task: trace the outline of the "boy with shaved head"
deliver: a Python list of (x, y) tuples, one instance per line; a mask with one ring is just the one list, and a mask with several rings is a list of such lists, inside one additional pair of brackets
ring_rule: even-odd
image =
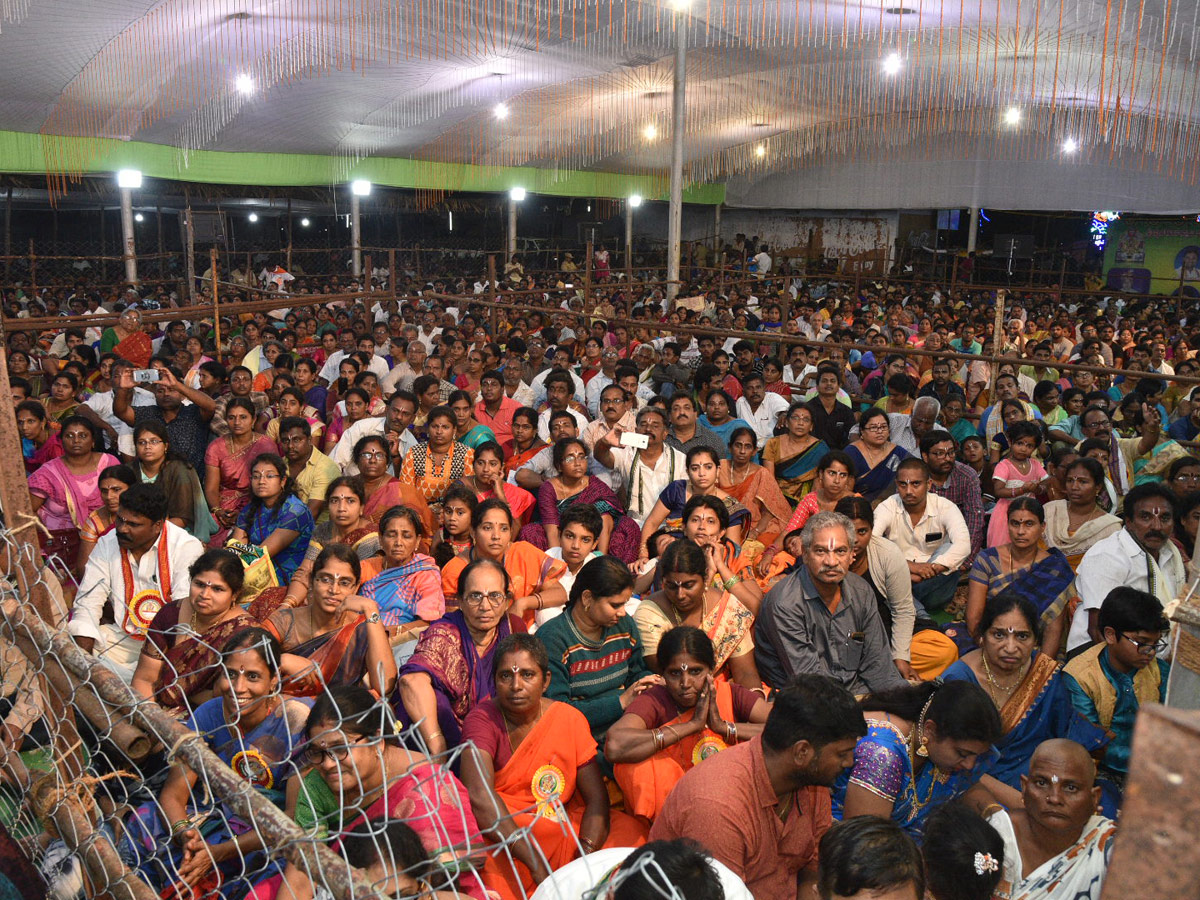
[(1116, 823), (1096, 813), (1101, 791), (1096, 784), (1096, 765), (1082, 745), (1062, 738), (1041, 743), (1031, 758), (1029, 774), (1021, 777), (1023, 809), (1005, 810), (994, 804), (987, 819), (1005, 841), (1003, 876), (994, 896), (1000, 900), (1056, 900), (1061, 897), (1076, 900), (1099, 900), (1116, 830)]

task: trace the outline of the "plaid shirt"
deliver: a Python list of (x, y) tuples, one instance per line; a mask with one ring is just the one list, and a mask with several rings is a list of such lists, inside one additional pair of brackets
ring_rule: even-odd
[(971, 552), (961, 569), (968, 571), (982, 546), (985, 535), (985, 516), (979, 477), (969, 466), (956, 461), (953, 469), (943, 485), (931, 480), (931, 490), (938, 495), (954, 503), (962, 513), (971, 537)]

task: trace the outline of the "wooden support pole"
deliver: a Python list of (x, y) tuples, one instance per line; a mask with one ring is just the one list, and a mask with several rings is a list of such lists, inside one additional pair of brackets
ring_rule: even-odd
[[(489, 254), (487, 258), (488, 288), (488, 298), (491, 303), (495, 304), (497, 300), (497, 285), (496, 262), (494, 254)], [(498, 341), (499, 311), (498, 306), (493, 305), (490, 311), (491, 340)]]
[(212, 305), (214, 320), (216, 347), (219, 351), (221, 337), (220, 326), (218, 255), (218, 248), (214, 245), (210, 250)]
[(591, 281), (593, 250), (593, 244), (590, 240), (586, 243), (585, 254), (585, 261), (583, 285), (585, 304), (591, 295)]

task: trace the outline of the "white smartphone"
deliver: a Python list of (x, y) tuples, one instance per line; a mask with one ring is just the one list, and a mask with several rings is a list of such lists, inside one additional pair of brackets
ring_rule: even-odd
[(624, 432), (621, 436), (620, 441), (621, 445), (627, 447), (632, 447), (638, 449), (644, 449), (648, 448), (649, 440), (648, 436), (634, 432)]
[(133, 374), (133, 379), (135, 383), (157, 383), (160, 379), (160, 372), (156, 369), (136, 369)]

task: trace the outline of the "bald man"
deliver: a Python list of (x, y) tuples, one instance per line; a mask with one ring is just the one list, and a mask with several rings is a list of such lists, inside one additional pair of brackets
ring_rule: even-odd
[(1116, 823), (1096, 813), (1101, 790), (1096, 784), (1096, 764), (1080, 744), (1064, 739), (1054, 739), (1041, 743), (1031, 758), (1029, 774), (1021, 777), (1024, 809), (1005, 810), (995, 805), (988, 819), (1005, 841), (1003, 876), (995, 895), (1013, 900), (1054, 900), (1065, 897), (1074, 900), (1099, 900), (1116, 830)]

